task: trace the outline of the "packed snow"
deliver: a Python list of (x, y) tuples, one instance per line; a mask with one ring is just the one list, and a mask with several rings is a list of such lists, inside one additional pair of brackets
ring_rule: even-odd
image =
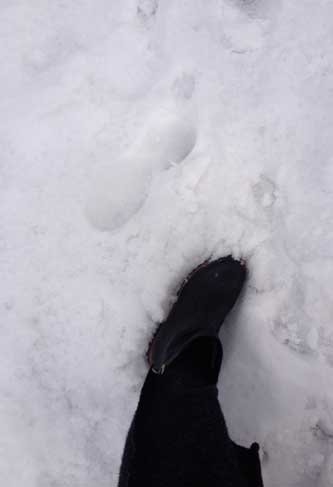
[(153, 330), (168, 312), (178, 286), (189, 271), (204, 260), (232, 253), (248, 262), (249, 278), (241, 300), (223, 328), (224, 360), (219, 384), (220, 398), (232, 438), (247, 446), (254, 441), (260, 442), (264, 480), (267, 487), (333, 487), (333, 159), (333, 3), (329, 0), (84, 0), (73, 2), (68, 0), (2, 1), (0, 7), (1, 70), (0, 173), (1, 324), (0, 353), (0, 483), (6, 487), (116, 487), (123, 444), (147, 369), (144, 354)]

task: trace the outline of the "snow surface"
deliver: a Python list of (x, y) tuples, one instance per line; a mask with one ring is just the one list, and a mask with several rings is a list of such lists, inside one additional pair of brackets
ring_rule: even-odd
[(222, 331), (225, 354), (220, 384), (220, 397), (232, 437), (245, 445), (257, 440), (262, 446), (263, 473), (266, 487), (333, 487), (333, 478), (333, 188), (333, 3), (329, 0), (76, 0), (2, 0), (0, 7), (1, 98), (0, 227), (1, 268), (0, 409), (0, 483), (6, 487), (66, 487), (115, 486), (124, 440), (147, 369), (143, 354), (156, 323), (165, 317), (178, 284), (192, 268), (207, 258), (232, 253), (247, 259), (250, 275), (242, 300)]

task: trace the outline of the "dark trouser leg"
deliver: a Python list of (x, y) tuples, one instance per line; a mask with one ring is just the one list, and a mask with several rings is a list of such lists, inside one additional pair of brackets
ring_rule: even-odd
[(237, 487), (260, 486), (261, 475), (255, 483), (248, 480), (261, 472), (257, 451), (239, 448), (230, 440), (223, 415), (218, 401), (216, 385), (210, 383), (204, 367), (200, 364), (200, 360), (205, 360), (205, 348), (202, 344), (195, 344), (161, 375), (157, 375), (149, 371), (141, 393), (139, 404), (127, 438), (120, 474), (119, 487)]

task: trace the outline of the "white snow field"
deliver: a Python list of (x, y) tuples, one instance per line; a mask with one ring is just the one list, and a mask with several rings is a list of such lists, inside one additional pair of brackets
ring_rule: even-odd
[(333, 487), (333, 1), (325, 0), (2, 0), (0, 4), (1, 108), (0, 133), (0, 257), (1, 261), (0, 380), (0, 485), (4, 487), (116, 487), (123, 444), (147, 369), (144, 353), (156, 324), (166, 316), (180, 282), (191, 269), (206, 259), (232, 253), (247, 260), (250, 275), (243, 296), (222, 331), (225, 354), (219, 386), (220, 398), (232, 438), (247, 446), (255, 440), (261, 444), (264, 481), (267, 487)]

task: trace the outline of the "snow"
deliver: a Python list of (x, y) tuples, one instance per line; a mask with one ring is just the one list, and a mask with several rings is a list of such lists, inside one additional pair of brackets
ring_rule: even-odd
[(328, 0), (289, 2), (285, 0), (143, 0), (21, 1), (1, 2), (1, 68), (0, 259), (2, 281), (0, 359), (0, 479), (5, 487), (62, 487), (115, 486), (124, 440), (147, 369), (143, 355), (156, 323), (166, 316), (178, 285), (191, 269), (206, 259), (231, 253), (248, 261), (250, 277), (240, 302), (222, 331), (224, 362), (219, 385), (221, 402), (232, 437), (243, 444), (260, 442), (265, 484), (270, 487), (333, 487), (333, 303), (330, 290), (333, 277), (333, 96), (333, 4)]

